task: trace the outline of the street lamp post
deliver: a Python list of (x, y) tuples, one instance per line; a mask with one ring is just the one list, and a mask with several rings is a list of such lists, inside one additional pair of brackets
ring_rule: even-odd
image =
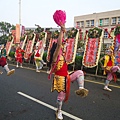
[(19, 0), (19, 23), (21, 26), (21, 0)]

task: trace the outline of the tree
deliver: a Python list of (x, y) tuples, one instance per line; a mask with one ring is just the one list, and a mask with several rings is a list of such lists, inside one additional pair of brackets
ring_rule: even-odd
[(6, 22), (0, 22), (0, 30), (2, 31), (0, 31), (3, 35), (8, 34), (9, 34), (9, 31), (11, 27), (11, 24)]

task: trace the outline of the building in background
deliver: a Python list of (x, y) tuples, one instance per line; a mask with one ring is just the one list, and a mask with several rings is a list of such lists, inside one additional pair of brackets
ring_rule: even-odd
[[(75, 26), (81, 30), (82, 37), (83, 35), (84, 37), (84, 35), (86, 31), (87, 30), (88, 30), (93, 27), (101, 27), (108, 30), (109, 33), (111, 29), (112, 28), (116, 26), (116, 25), (120, 24), (120, 10), (112, 10), (114, 11), (110, 11), (98, 13), (89, 14), (85, 15), (77, 16), (74, 17), (74, 24), (77, 25)], [(112, 44), (113, 40), (108, 38), (108, 33), (106, 32), (104, 32), (104, 45), (107, 45), (108, 46)]]

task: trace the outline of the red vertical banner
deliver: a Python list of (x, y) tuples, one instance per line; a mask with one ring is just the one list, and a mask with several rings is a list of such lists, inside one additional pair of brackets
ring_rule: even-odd
[(12, 36), (14, 37), (14, 41), (16, 41), (16, 30), (12, 30), (11, 33), (12, 31)]
[(73, 55), (74, 51), (75, 42), (74, 38), (69, 38), (67, 42), (67, 46), (65, 60), (66, 58), (67, 63), (71, 63), (73, 59), (73, 57), (74, 53)]
[(16, 41), (15, 39), (14, 43), (20, 43), (20, 25), (18, 24), (16, 24)]
[(84, 66), (87, 67), (91, 68), (97, 66), (98, 64), (99, 54), (100, 56), (99, 51), (100, 53), (101, 43), (100, 38), (89, 38), (87, 44), (86, 42), (86, 47), (84, 52), (83, 61), (82, 61)]

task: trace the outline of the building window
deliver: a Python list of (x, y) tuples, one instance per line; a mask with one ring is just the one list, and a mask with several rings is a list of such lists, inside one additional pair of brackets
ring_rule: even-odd
[(79, 27), (84, 27), (84, 21), (81, 21), (81, 26)]
[(103, 26), (103, 19), (100, 19), (99, 21), (99, 25), (102, 26)]
[(94, 26), (94, 20), (91, 20), (91, 26)]
[(112, 25), (115, 25), (116, 23), (116, 17), (112, 18)]
[(118, 24), (120, 24), (120, 17), (118, 17)]
[(76, 27), (80, 27), (80, 22), (77, 22), (76, 25)]
[(89, 27), (90, 25), (90, 21), (88, 19), (86, 22), (86, 27)]
[(108, 38), (108, 32), (106, 30), (104, 33), (104, 38)]
[(104, 25), (109, 25), (109, 18), (105, 18), (104, 21)]

